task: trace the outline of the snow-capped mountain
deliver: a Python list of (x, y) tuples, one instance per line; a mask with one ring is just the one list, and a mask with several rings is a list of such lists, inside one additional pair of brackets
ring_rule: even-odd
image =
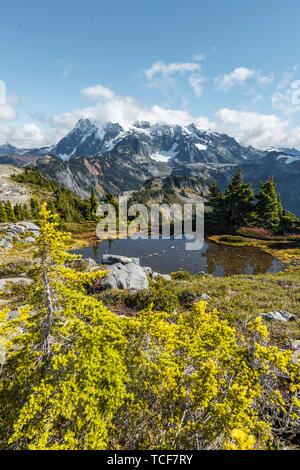
[(180, 164), (189, 163), (236, 163), (251, 158), (261, 158), (262, 153), (250, 147), (243, 147), (234, 139), (226, 135), (211, 131), (204, 130), (193, 123), (187, 126), (160, 124), (152, 125), (148, 122), (137, 122), (131, 126), (109, 123), (101, 127), (87, 119), (80, 119), (74, 129), (56, 145), (51, 150), (52, 154), (65, 160), (78, 157), (91, 157), (104, 155), (108, 152), (124, 153), (125, 156), (128, 152), (150, 157), (154, 161), (168, 163), (172, 161)]
[(82, 118), (78, 122), (74, 129), (69, 133), (56, 145), (52, 147), (51, 152), (52, 154), (56, 155), (65, 160), (76, 156), (89, 157), (96, 155), (100, 152), (102, 148), (107, 147), (106, 144), (113, 140), (123, 129), (117, 124), (108, 124), (102, 129), (98, 127), (94, 123), (87, 119)]
[(84, 196), (88, 195), (92, 186), (96, 187), (100, 193), (108, 192), (115, 193), (139, 189), (149, 179), (157, 177), (166, 177), (173, 174), (188, 175), (204, 175), (208, 180), (211, 175), (228, 173), (230, 166), (241, 165), (244, 161), (261, 159), (265, 153), (249, 147), (244, 147), (231, 137), (209, 130), (203, 130), (194, 123), (187, 126), (160, 124), (151, 124), (147, 122), (137, 122), (130, 126), (117, 123), (108, 123), (100, 127), (87, 119), (80, 119), (73, 130), (66, 135), (58, 144), (52, 147), (48, 157), (38, 161), (37, 166), (41, 171)]
[(83, 197), (88, 197), (93, 186), (100, 194), (139, 190), (149, 180), (157, 178), (178, 177), (201, 178), (204, 193), (210, 181), (214, 178), (223, 189), (237, 168), (241, 168), (247, 181), (251, 181), (257, 189), (261, 180), (273, 175), (284, 204), (296, 213), (300, 214), (300, 187), (298, 183), (300, 168), (300, 151), (286, 148), (263, 151), (241, 145), (233, 137), (210, 130), (205, 130), (193, 123), (186, 126), (144, 122), (137, 122), (130, 126), (111, 122), (100, 127), (90, 120), (82, 118), (68, 134), (54, 146), (37, 149), (19, 149), (9, 144), (0, 146), (0, 163), (8, 163), (20, 166), (33, 164), (46, 176), (59, 182)]
[(17, 166), (23, 166), (29, 163), (33, 163), (38, 159), (47, 154), (48, 154), (52, 147), (34, 148), (19, 148), (7, 143), (0, 145), (0, 164), (14, 164)]
[(21, 150), (19, 149), (18, 149), (12, 145), (8, 143), (0, 145), (0, 157), (3, 156), (8, 156), (16, 153)]

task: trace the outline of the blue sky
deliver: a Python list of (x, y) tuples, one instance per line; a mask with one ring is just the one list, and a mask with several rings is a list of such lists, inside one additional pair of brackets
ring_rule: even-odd
[(0, 79), (6, 84), (6, 101), (0, 100), (0, 143), (9, 141), (21, 146), (52, 144), (72, 127), (80, 116), (86, 116), (100, 123), (109, 120), (130, 123), (138, 119), (185, 124), (193, 120), (200, 125), (229, 133), (241, 141), (262, 148), (279, 145), (300, 146), (300, 58), (299, 54), (300, 32), (300, 0), (198, 0), (104, 1), (100, 0), (60, 1), (11, 0), (1, 5), (0, 26)]

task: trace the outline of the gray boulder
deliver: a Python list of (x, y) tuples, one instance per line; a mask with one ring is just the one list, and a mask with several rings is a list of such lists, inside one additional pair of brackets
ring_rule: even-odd
[(152, 268), (150, 267), (143, 267), (144, 272), (149, 275), (151, 275), (153, 272)]
[(208, 301), (212, 299), (211, 298), (208, 294), (202, 294), (200, 298), (200, 300)]
[(133, 291), (138, 291), (148, 289), (149, 286), (147, 277), (142, 267), (141, 267), (136, 264), (131, 262), (131, 263), (122, 264), (122, 263), (113, 264), (107, 268), (108, 274), (104, 277), (100, 279), (96, 283), (94, 287), (96, 290), (117, 289)]
[(300, 351), (300, 340), (292, 340), (291, 343), (291, 349), (296, 350), (298, 350), (299, 349)]
[(5, 238), (1, 240), (0, 241), (0, 250), (8, 250), (12, 248), (12, 244), (11, 241), (6, 238)]
[(100, 266), (91, 258), (86, 258), (82, 260), (83, 262), (83, 266), (86, 271), (90, 271)]
[(5, 240), (11, 243), (16, 241), (20, 241), (20, 237), (19, 236), (15, 234), (10, 234), (12, 235), (7, 235), (5, 238)]
[(283, 322), (294, 321), (296, 320), (296, 316), (295, 315), (285, 311), (274, 311), (276, 312), (262, 313), (261, 316), (267, 321), (279, 321)]
[(300, 361), (300, 340), (293, 340), (291, 343), (291, 348), (294, 352), (292, 358), (292, 363), (295, 364), (299, 363)]
[(168, 281), (171, 281), (172, 279), (171, 275), (167, 274), (163, 274), (156, 272), (152, 272), (152, 277), (155, 278), (159, 277), (164, 279)]
[(9, 321), (14, 320), (18, 318), (19, 318), (20, 314), (19, 310), (13, 310), (9, 312), (7, 318)]
[(140, 261), (139, 258), (132, 258), (124, 256), (119, 255), (107, 254), (103, 254), (102, 259), (102, 263), (106, 265), (113, 265), (119, 263), (120, 263), (124, 265), (132, 263), (137, 265), (139, 266), (140, 265)]
[(26, 230), (24, 226), (13, 224), (9, 224), (8, 228), (7, 229), (7, 233), (9, 233), (14, 234), (21, 235), (25, 234)]
[(40, 228), (35, 224), (31, 222), (25, 221), (21, 221), (23, 222), (19, 222), (17, 225), (22, 227), (23, 228), (28, 231), (35, 232), (37, 235), (40, 231)]
[(27, 243), (35, 243), (35, 241), (36, 241), (34, 237), (28, 237), (24, 239), (24, 242)]

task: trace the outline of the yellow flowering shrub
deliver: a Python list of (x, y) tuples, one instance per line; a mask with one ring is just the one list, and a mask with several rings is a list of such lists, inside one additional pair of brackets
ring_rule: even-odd
[(299, 432), (300, 388), (300, 364), (292, 364), (292, 352), (281, 350), (270, 344), (268, 330), (260, 317), (239, 327), (230, 323), (202, 300), (187, 312), (153, 312), (151, 307), (134, 318), (121, 317), (107, 310), (102, 303), (87, 294), (86, 286), (104, 273), (83, 273), (66, 266), (64, 262), (71, 257), (62, 250), (69, 236), (58, 230), (56, 221), (43, 205), (41, 212), (41, 234), (38, 245), (36, 277), (27, 305), (21, 309), (18, 318), (7, 321), (8, 311), (0, 312), (0, 347), (6, 351), (6, 360), (2, 362), (0, 378), (0, 448), (5, 449), (163, 449), (231, 449), (235, 450), (270, 449), (286, 446), (287, 438)]
[[(291, 363), (291, 353), (268, 345), (268, 331), (260, 318), (248, 323), (245, 331), (241, 332), (219, 316), (216, 310), (208, 311), (206, 302), (201, 301), (189, 312), (171, 315), (153, 313), (149, 309), (126, 326), (129, 330), (127, 365), (130, 376), (129, 389), (132, 394), (131, 403), (124, 406), (117, 419), (119, 434), (123, 434), (122, 422), (130, 423), (131, 432), (127, 443), (134, 448), (173, 448), (178, 449), (241, 448), (271, 448), (280, 445), (282, 429), (288, 427), (292, 434), (299, 425), (299, 387), (300, 367)], [(274, 432), (277, 425), (278, 433)]]

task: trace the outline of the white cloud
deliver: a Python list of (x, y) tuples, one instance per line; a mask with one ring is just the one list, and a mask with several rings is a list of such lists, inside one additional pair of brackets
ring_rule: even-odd
[(297, 141), (292, 139), (291, 129), (289, 131), (289, 122), (281, 119), (277, 116), (272, 114), (270, 115), (244, 111), (239, 111), (226, 108), (222, 108), (217, 114), (220, 121), (220, 126), (224, 132), (234, 136), (240, 141), (248, 145), (251, 145), (258, 148), (265, 148), (273, 146), (280, 146), (292, 141), (296, 142)]
[(255, 75), (255, 71), (244, 67), (238, 67), (231, 72), (223, 75), (218, 76), (215, 80), (219, 85), (222, 88), (227, 90), (238, 84), (238, 85), (242, 85), (244, 83), (250, 78), (251, 78)]
[(198, 62), (200, 62), (206, 59), (206, 56), (200, 52), (193, 55), (193, 61)]
[(182, 63), (178, 62), (174, 62), (169, 64), (165, 64), (164, 62), (160, 61), (153, 63), (149, 69), (144, 70), (144, 74), (148, 80), (152, 80), (156, 75), (161, 75), (165, 77), (178, 73), (194, 72), (200, 69), (200, 64), (196, 62), (186, 62)]
[(5, 124), (0, 124), (0, 144), (8, 142), (18, 147), (24, 148), (31, 147), (38, 147), (50, 144), (49, 140), (49, 135), (46, 136), (44, 132), (34, 123), (28, 123), (18, 126), (12, 126)]
[[(131, 124), (136, 121), (146, 120), (152, 123), (161, 122), (172, 124), (188, 125), (192, 122), (205, 129), (215, 129), (233, 136), (239, 141), (258, 148), (265, 148), (273, 146), (291, 146), (300, 147), (300, 128), (293, 128), (290, 122), (286, 119), (282, 119), (274, 114), (263, 114), (226, 108), (219, 109), (215, 122), (205, 116), (193, 115), (185, 109), (174, 109), (170, 106), (163, 107), (157, 104), (147, 106), (131, 96), (123, 96), (116, 94), (113, 90), (99, 84), (81, 89), (81, 97), (94, 101), (86, 106), (76, 108), (67, 112), (49, 117), (43, 114), (39, 117), (38, 113), (30, 117), (32, 122), (24, 123), (17, 122), (9, 124), (9, 121), (16, 118), (16, 111), (11, 107), (12, 103), (0, 107), (0, 143), (8, 141), (19, 147), (31, 147), (48, 145), (56, 142), (72, 129), (76, 123), (82, 116), (95, 121), (100, 125), (109, 121), (118, 122), (124, 125)], [(193, 89), (196, 96), (201, 96), (204, 79), (199, 73), (189, 73), (188, 80), (190, 85)], [(294, 104), (300, 97), (300, 81), (294, 80), (289, 89), (293, 95)]]
[(0, 121), (11, 121), (16, 119), (17, 115), (17, 114), (14, 108), (13, 108), (8, 104), (0, 104)]
[(228, 90), (232, 88), (237, 85), (242, 86), (251, 79), (255, 79), (260, 85), (266, 85), (272, 81), (273, 79), (272, 75), (263, 75), (258, 71), (254, 69), (250, 69), (245, 67), (238, 67), (232, 71), (219, 76), (215, 78), (215, 82), (218, 84), (221, 89)]
[(199, 117), (193, 120), (193, 122), (199, 127), (205, 130), (209, 129), (211, 130), (216, 129), (217, 125), (215, 122), (211, 121), (208, 117), (202, 116)]
[(279, 89), (285, 89), (290, 86), (290, 85), (294, 79), (294, 77), (299, 67), (298, 65), (294, 65), (292, 68), (284, 72), (280, 81), (277, 87)]
[(196, 97), (199, 98), (203, 95), (204, 90), (203, 86), (205, 79), (204, 77), (203, 77), (198, 74), (192, 74), (188, 79), (188, 81), (190, 85), (193, 90)]
[(114, 96), (114, 92), (108, 88), (103, 86), (99, 84), (93, 86), (82, 89), (81, 92), (82, 96), (93, 100), (106, 99), (112, 99)]
[(289, 86), (289, 88), (282, 92), (280, 91), (275, 92), (272, 96), (272, 104), (273, 108), (284, 112), (288, 114), (293, 113), (300, 110), (300, 80), (294, 80)]
[(165, 122), (171, 124), (177, 124), (186, 125), (193, 122), (201, 123), (202, 127), (211, 128), (215, 127), (215, 123), (211, 122), (208, 118), (201, 116), (193, 116), (185, 110), (177, 109), (165, 108), (158, 105), (148, 106), (143, 105), (137, 101), (134, 97), (128, 96), (119, 96), (115, 94), (105, 100), (101, 99), (92, 106), (81, 108), (77, 108), (69, 112), (57, 115), (52, 118), (50, 122), (53, 127), (60, 130), (60, 134), (63, 134), (71, 129), (81, 117), (88, 118), (95, 121), (100, 124), (108, 122), (118, 122), (125, 125), (134, 123), (136, 121), (146, 120), (153, 123), (160, 122)]
[(30, 146), (34, 143), (34, 146), (41, 146), (45, 144), (46, 138), (42, 130), (34, 123), (27, 123), (16, 129), (15, 140), (18, 143), (22, 143), (22, 146)]

